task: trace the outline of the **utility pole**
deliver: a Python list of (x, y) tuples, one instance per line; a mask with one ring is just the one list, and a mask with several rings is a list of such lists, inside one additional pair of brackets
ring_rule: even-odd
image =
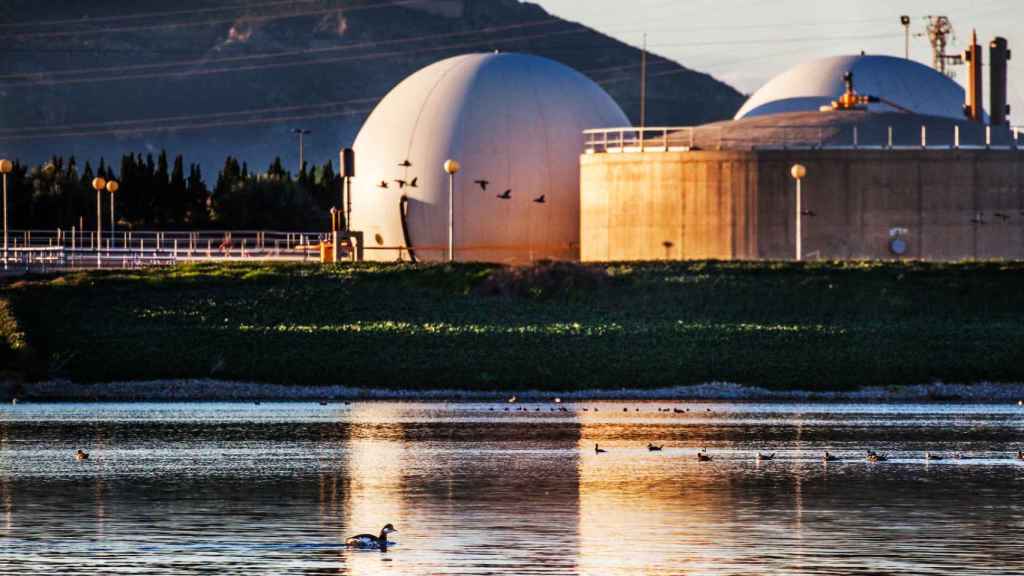
[(297, 134), (299, 139), (299, 164), (297, 172), (301, 172), (304, 165), (304, 152), (303, 141), (304, 135), (307, 135), (311, 133), (311, 130), (299, 128), (292, 129), (292, 133)]
[(905, 30), (905, 57), (908, 61), (910, 58), (910, 28), (911, 20), (910, 16), (906, 15), (902, 15), (900, 18), (901, 23)]
[(643, 34), (643, 44), (641, 64), (641, 98), (640, 107), (640, 146), (642, 152), (643, 150), (643, 143), (646, 124), (646, 90), (647, 68), (647, 33)]

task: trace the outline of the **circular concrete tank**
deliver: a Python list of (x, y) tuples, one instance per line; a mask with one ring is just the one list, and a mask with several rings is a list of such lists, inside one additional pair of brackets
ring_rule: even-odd
[[(825, 58), (800, 64), (777, 76), (752, 95), (736, 115), (736, 119), (785, 113), (818, 111), (821, 106), (829, 105), (845, 92), (844, 77), (846, 72), (853, 72), (855, 89), (860, 94), (885, 98), (917, 114), (964, 120), (965, 93), (963, 88), (953, 80), (930, 68), (912, 60), (880, 55), (851, 55)], [(895, 108), (883, 103), (872, 103), (868, 108), (875, 112), (897, 112)]]
[(363, 233), (366, 259), (393, 260), (412, 255), (419, 260), (442, 260), (447, 254), (449, 207), (449, 177), (442, 167), (447, 159), (456, 159), (462, 167), (454, 177), (454, 239), (456, 260), (523, 262), (541, 258), (577, 259), (579, 251), (579, 161), (585, 128), (629, 125), (626, 115), (601, 87), (573, 69), (545, 58), (519, 54), (488, 53), (456, 56), (425, 67), (399, 84), (376, 106), (354, 141), (357, 175), (353, 180), (352, 228)]

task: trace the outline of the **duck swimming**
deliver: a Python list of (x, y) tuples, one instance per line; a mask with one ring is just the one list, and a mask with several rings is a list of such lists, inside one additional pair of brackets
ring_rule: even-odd
[(595, 443), (595, 453), (599, 454), (602, 453), (606, 453), (606, 451), (605, 449), (601, 449), (597, 443)]
[(647, 447), (649, 451), (662, 451), (663, 447), (663, 445), (658, 446), (651, 443), (650, 442)]
[(868, 462), (883, 462), (888, 460), (887, 456), (879, 454), (871, 450), (868, 450), (866, 458)]
[(840, 461), (840, 458), (831, 454), (827, 451), (826, 451), (823, 456), (823, 462), (833, 462)]
[(941, 455), (933, 454), (927, 451), (925, 453), (925, 457), (926, 461), (940, 461), (944, 459)]
[(1024, 451), (1018, 451), (1017, 454), (1017, 459), (1020, 460), (1024, 460)]
[(756, 457), (757, 462), (758, 461), (769, 461), (774, 460), (775, 454), (776, 453), (766, 454), (758, 453)]
[(88, 460), (89, 458), (89, 454), (80, 449), (78, 449), (75, 454), (74, 456), (76, 460), (81, 461)]
[(361, 534), (346, 538), (345, 545), (351, 548), (374, 549), (379, 549), (385, 551), (390, 543), (387, 540), (387, 535), (398, 531), (388, 522), (382, 529), (378, 537), (371, 534)]
[(706, 448), (702, 448), (702, 450), (697, 453), (697, 458), (699, 462), (708, 462), (712, 461), (712, 457), (706, 453)]

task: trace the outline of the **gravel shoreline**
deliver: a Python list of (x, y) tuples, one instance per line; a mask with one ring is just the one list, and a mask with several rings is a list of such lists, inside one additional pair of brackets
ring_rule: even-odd
[[(558, 392), (531, 390), (485, 391), (469, 391), (453, 389), (419, 390), (367, 389), (342, 386), (295, 386), (202, 379), (190, 379), (79, 384), (66, 381), (52, 381), (20, 384), (19, 399), (42, 401), (221, 401), (270, 400), (291, 401), (333, 399), (342, 400), (471, 401), (504, 401), (513, 392), (521, 401), (549, 401), (556, 396), (565, 401), (596, 400), (706, 400), (729, 401), (824, 401), (845, 402), (862, 401), (885, 402), (925, 401), (983, 402), (1018, 402), (1024, 399), (1024, 383), (930, 384), (864, 388), (850, 391), (770, 390), (764, 388), (727, 383), (718, 383), (650, 389), (601, 389)], [(8, 391), (8, 401), (14, 392)]]

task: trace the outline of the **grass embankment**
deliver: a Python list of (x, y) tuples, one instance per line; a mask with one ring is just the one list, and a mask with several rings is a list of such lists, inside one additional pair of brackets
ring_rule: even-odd
[(865, 386), (932, 382), (1024, 381), (1024, 263), (743, 263), (695, 262), (581, 266), (560, 264), (508, 270), (490, 265), (197, 265), (140, 271), (85, 272), (15, 279), (2, 288), (5, 362), (32, 377), (67, 378), (81, 382), (175, 378), (196, 378), (393, 388), (540, 389), (651, 387), (726, 380), (775, 388), (848, 389)]

